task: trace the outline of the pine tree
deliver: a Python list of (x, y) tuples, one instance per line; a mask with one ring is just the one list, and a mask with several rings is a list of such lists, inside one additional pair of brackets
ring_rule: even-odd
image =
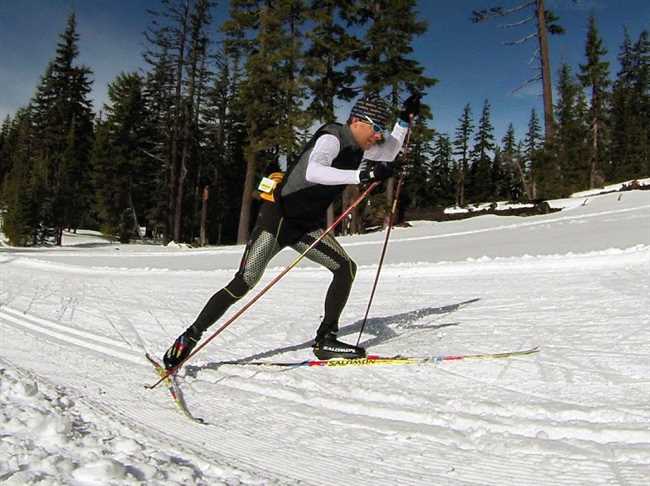
[(12, 245), (21, 246), (41, 244), (49, 240), (52, 234), (49, 227), (41, 222), (51, 220), (52, 198), (48, 190), (47, 181), (47, 167), (42, 163), (33, 159), (37, 140), (30, 108), (19, 109), (15, 116), (10, 136), (12, 140), (12, 149), (10, 155), (10, 164), (11, 168), (5, 179), (3, 191), (3, 198), (7, 207), (3, 220), (3, 229)]
[[(215, 174), (214, 184), (219, 184), (220, 188), (216, 198), (210, 198), (209, 213), (215, 215), (215, 231), (211, 232), (212, 238), (217, 241), (236, 242), (239, 234), (241, 214), (247, 211), (249, 215), (253, 208), (251, 197), (245, 198), (243, 194), (251, 194), (245, 189), (246, 169), (249, 164), (256, 164), (256, 160), (246, 158), (246, 148), (249, 144), (249, 126), (247, 122), (247, 102), (243, 94), (247, 83), (246, 68), (246, 60), (254, 50), (259, 23), (259, 9), (262, 1), (234, 0), (230, 2), (230, 18), (223, 23), (222, 30), (226, 34), (224, 54), (227, 59), (228, 71), (228, 92), (225, 111), (224, 150), (224, 165)], [(247, 209), (241, 207), (246, 200), (248, 205)], [(253, 174), (258, 170), (255, 165)]]
[(164, 224), (164, 234), (164, 240), (185, 241), (192, 238), (196, 225), (197, 186), (202, 158), (200, 119), (210, 76), (211, 14), (215, 3), (211, 0), (163, 0), (160, 12), (150, 11), (152, 21), (145, 35), (148, 43), (145, 59), (152, 69), (147, 77), (145, 93), (152, 117), (154, 131), (153, 158), (162, 164), (157, 178), (156, 205), (152, 215), (160, 227)]
[[(269, 164), (277, 165), (282, 156), (289, 161), (295, 158), (298, 151), (298, 134), (307, 128), (309, 120), (301, 110), (305, 95), (303, 84), (300, 80), (302, 43), (301, 26), (305, 20), (303, 0), (282, 0), (259, 7), (259, 24), (253, 26), (256, 43), (247, 60), (246, 67), (247, 78), (242, 87), (242, 99), (245, 107), (248, 132), (248, 143), (245, 152), (247, 162), (237, 241), (241, 244), (247, 240), (251, 224), (252, 198), (255, 181), (261, 171)], [(231, 9), (238, 7), (241, 2), (232, 2)], [(234, 24), (228, 27), (242, 29), (241, 25)], [(243, 16), (247, 22), (249, 17)]]
[(180, 169), (181, 139), (183, 132), (183, 116), (184, 104), (183, 100), (190, 26), (191, 0), (162, 0), (161, 12), (155, 11), (148, 11), (152, 18), (151, 23), (145, 35), (149, 47), (144, 54), (144, 59), (152, 68), (148, 81), (153, 83), (148, 91), (153, 95), (150, 99), (158, 110), (152, 113), (160, 117), (156, 121), (165, 123), (156, 131), (160, 138), (155, 138), (155, 146), (160, 152), (158, 156), (164, 165), (165, 172), (159, 179), (159, 184), (166, 186), (164, 192), (161, 186), (159, 190), (165, 199), (158, 203), (158, 216), (165, 217), (164, 241), (176, 240), (176, 214), (177, 194)]
[(506, 181), (506, 169), (500, 147), (495, 144), (493, 160), (490, 169), (489, 179), (492, 194), (490, 195), (493, 202), (506, 198), (509, 188), (508, 181)]
[(463, 113), (459, 120), (459, 125), (456, 129), (455, 136), (453, 144), (455, 148), (454, 153), (459, 159), (454, 171), (456, 184), (455, 199), (456, 206), (461, 207), (465, 207), (465, 181), (469, 166), (470, 154), (470, 139), (474, 126), (472, 121), (471, 108), (469, 103), (464, 108)]
[[(203, 97), (206, 90), (207, 77), (205, 71), (205, 65), (208, 54), (210, 40), (208, 32), (211, 22), (211, 14), (210, 10), (213, 4), (212, 0), (195, 0), (189, 15), (187, 46), (187, 59), (184, 64), (185, 74), (184, 95), (181, 101), (180, 145), (179, 169), (175, 194), (173, 235), (175, 241), (185, 241), (193, 232), (195, 211), (190, 211), (190, 218), (184, 218), (184, 208), (190, 207), (196, 193), (196, 184), (194, 193), (185, 192), (196, 179), (201, 159), (199, 146), (201, 137), (198, 124), (200, 114), (202, 109)], [(187, 220), (189, 224), (183, 227), (183, 220)]]
[[(3, 151), (7, 158), (5, 162), (7, 168), (2, 187), (2, 199), (5, 211), (2, 217), (2, 230), (13, 246), (24, 246), (30, 242), (32, 230), (30, 219), (29, 183), (32, 169), (31, 153), (33, 149), (33, 136), (31, 132), (31, 122), (29, 118), (29, 109), (19, 109), (15, 116), (13, 123), (4, 138), (5, 142)], [(7, 143), (10, 136), (13, 140), (9, 148)]]
[[(356, 24), (354, 3), (349, 0), (312, 0), (306, 11), (306, 19), (314, 24), (313, 28), (305, 34), (310, 43), (305, 52), (304, 67), (303, 72), (307, 89), (311, 99), (308, 108), (311, 117), (324, 123), (336, 122), (335, 107), (337, 100), (349, 101), (355, 96), (353, 85), (356, 80), (355, 54), (360, 52), (361, 44), (357, 37), (349, 33), (343, 22), (348, 26)], [(327, 210), (327, 226), (331, 225), (335, 217), (335, 206), (340, 206), (340, 201), (335, 201)], [(347, 193), (356, 191), (356, 187), (348, 187)], [(358, 218), (358, 210), (354, 209), (353, 218)]]
[(89, 98), (91, 89), (90, 70), (87, 66), (75, 66), (75, 61), (79, 54), (78, 46), (79, 36), (76, 31), (76, 15), (70, 14), (65, 32), (61, 34), (54, 60), (50, 62), (40, 83), (32, 103), (32, 114), (37, 143), (34, 155), (34, 163), (44, 166), (52, 202), (52, 211), (43, 211), (42, 214), (51, 214), (51, 220), (38, 222), (40, 226), (55, 227), (55, 242), (60, 246), (64, 227), (75, 228), (83, 221), (91, 194), (91, 188), (88, 184), (89, 176), (89, 156), (93, 137), (92, 104)]
[[(409, 57), (413, 50), (412, 45), (414, 38), (426, 32), (427, 22), (417, 18), (417, 0), (365, 0), (360, 2), (359, 14), (361, 21), (370, 22), (364, 38), (360, 61), (360, 70), (365, 74), (364, 93), (381, 93), (388, 89), (390, 101), (395, 112), (399, 110), (402, 96), (408, 92), (424, 92), (427, 88), (437, 84), (437, 79), (424, 75), (424, 67), (417, 61)], [(394, 188), (394, 179), (390, 178), (386, 185), (385, 200), (387, 209), (392, 203)], [(420, 116), (430, 118), (430, 112), (425, 106)], [(383, 223), (388, 225), (388, 210)]]
[(591, 15), (588, 22), (588, 29), (585, 50), (586, 64), (581, 64), (579, 77), (584, 87), (589, 88), (591, 97), (590, 118), (591, 129), (590, 136), (590, 166), (589, 187), (593, 188), (603, 183), (603, 169), (607, 159), (606, 148), (607, 100), (608, 96), (607, 89), (609, 82), (608, 78), (609, 68), (609, 63), (601, 59), (608, 53), (597, 30), (595, 15)]
[(241, 88), (243, 77), (239, 50), (228, 47), (219, 55), (219, 66), (213, 86), (207, 91), (206, 108), (202, 116), (205, 127), (205, 162), (201, 169), (203, 183), (201, 185), (202, 196), (209, 198), (202, 201), (202, 218), (205, 218), (204, 241), (213, 241), (219, 244), (226, 242), (233, 244), (236, 240), (244, 180), (244, 168), (246, 164), (243, 150), (247, 143), (247, 135), (244, 105), (241, 96)]
[(529, 174), (529, 177), (532, 182), (531, 191), (532, 199), (559, 197), (562, 193), (560, 176), (560, 172), (554, 156), (554, 146), (552, 141), (544, 145), (541, 135), (541, 130), (536, 112), (533, 108), (531, 112), (528, 128), (524, 142), (524, 155)]
[(444, 134), (440, 134), (435, 138), (435, 142), (433, 150), (433, 157), (431, 163), (431, 169), (428, 181), (432, 195), (431, 198), (432, 205), (437, 206), (446, 206), (453, 203), (455, 195), (455, 184), (453, 176), (453, 149), (451, 141), (448, 135)]
[(583, 109), (580, 104), (584, 103), (584, 98), (579, 84), (575, 81), (569, 65), (563, 64), (559, 70), (557, 87), (558, 101), (556, 106), (557, 134), (554, 142), (555, 154), (560, 166), (562, 177), (562, 190), (568, 194), (584, 188), (588, 183), (589, 174), (588, 157), (586, 144), (588, 133), (585, 129), (585, 120), (582, 115)]
[(7, 115), (0, 129), (0, 198), (2, 193), (2, 184), (4, 179), (10, 168), (10, 154), (12, 149), (12, 145), (10, 137), (12, 125), (11, 117)]
[(158, 163), (146, 154), (150, 144), (148, 140), (151, 135), (143, 92), (143, 79), (136, 73), (122, 73), (108, 85), (108, 102), (105, 106), (106, 120), (98, 123), (93, 155), (94, 180), (96, 189), (96, 207), (105, 232), (111, 234), (119, 233), (121, 243), (128, 243), (131, 237), (137, 234), (137, 226), (146, 220), (146, 216), (154, 207), (155, 178)]
[(532, 109), (527, 132), (524, 142), (523, 154), (525, 163), (525, 170), (532, 182), (531, 187), (531, 199), (538, 199), (538, 192), (537, 170), (540, 169), (540, 155), (542, 147), (542, 142), (541, 129), (538, 117), (535, 109)]
[(637, 43), (633, 44), (626, 29), (624, 39), (618, 58), (621, 66), (613, 87), (611, 111), (611, 126), (612, 130), (611, 153), (611, 166), (606, 174), (609, 180), (625, 180), (642, 175), (649, 172), (648, 161), (650, 154), (648, 149), (649, 125), (648, 119), (650, 115), (649, 106), (650, 90), (648, 73), (650, 62), (648, 53), (649, 49), (648, 35), (647, 31), (642, 32)]
[(643, 176), (650, 173), (650, 36), (648, 31), (644, 29), (641, 33), (637, 42), (634, 47), (635, 71), (635, 82), (634, 84), (636, 96), (639, 101), (638, 124), (639, 142), (631, 171), (637, 175)]
[(339, 100), (350, 101), (354, 96), (354, 90), (352, 86), (356, 80), (355, 66), (350, 62), (361, 47), (360, 39), (350, 34), (341, 22), (347, 18), (353, 3), (349, 0), (312, 0), (306, 12), (306, 18), (315, 24), (313, 28), (305, 34), (311, 43), (305, 53), (305, 64), (304, 75), (311, 99), (308, 109), (314, 118), (324, 123), (336, 122), (335, 112), (335, 102)]
[[(408, 150), (408, 159), (405, 166), (408, 176), (405, 180), (404, 197), (409, 200), (410, 207), (430, 207), (434, 201), (432, 168), (433, 148), (432, 143), (434, 138), (435, 132), (426, 126), (426, 120), (417, 119), (414, 124), (411, 135)], [(402, 206), (402, 210), (406, 209)]]
[(504, 183), (503, 187), (505, 192), (503, 195), (510, 200), (518, 201), (524, 198), (532, 201), (532, 194), (522, 162), (521, 152), (516, 140), (514, 127), (511, 122), (508, 127), (507, 131), (502, 140), (501, 160), (503, 161)]
[(369, 93), (380, 93), (389, 88), (391, 100), (395, 109), (399, 109), (399, 99), (401, 94), (407, 91), (422, 92), (437, 83), (436, 79), (424, 75), (424, 67), (418, 62), (408, 57), (413, 51), (412, 45), (414, 38), (426, 32), (428, 22), (418, 19), (416, 0), (400, 0), (396, 1), (380, 0), (364, 0), (360, 5), (359, 13), (361, 20), (369, 23), (362, 45), (364, 46), (360, 59), (360, 69), (365, 75), (364, 92)]
[(533, 14), (515, 23), (503, 26), (509, 28), (522, 26), (534, 21), (536, 25), (535, 31), (513, 42), (506, 43), (510, 45), (518, 45), (535, 38), (539, 41), (536, 56), (539, 60), (539, 73), (533, 78), (526, 82), (523, 86), (542, 80), (544, 107), (545, 135), (547, 140), (552, 139), (554, 129), (551, 72), (547, 34), (556, 35), (565, 33), (564, 28), (557, 24), (559, 18), (551, 11), (545, 9), (544, 0), (532, 0), (508, 9), (499, 6), (486, 9), (472, 11), (472, 22), (477, 23), (482, 22), (494, 17), (503, 17), (518, 13), (528, 8), (535, 10)]
[(536, 154), (533, 165), (534, 174), (534, 187), (537, 199), (552, 199), (567, 196), (568, 192), (564, 190), (562, 173), (557, 162), (557, 151), (555, 139), (545, 143)]
[(244, 77), (239, 66), (239, 60), (235, 59), (230, 83), (228, 117), (230, 125), (226, 139), (225, 167), (222, 171), (231, 178), (226, 183), (229, 193), (224, 191), (224, 233), (232, 234), (231, 241), (236, 242), (239, 228), (239, 217), (241, 210), (243, 189), (245, 184), (245, 171), (235, 170), (244, 167), (246, 163), (245, 148), (248, 144), (249, 135), (246, 120), (246, 108), (245, 101), (242, 95), (242, 87), (244, 83)]
[(199, 236), (200, 245), (205, 246), (209, 240), (209, 220), (217, 221), (221, 214), (217, 216), (214, 211), (209, 211), (212, 199), (220, 196), (218, 191), (215, 195), (211, 190), (219, 183), (222, 176), (221, 171), (226, 161), (226, 137), (232, 127), (228, 116), (230, 76), (230, 70), (229, 61), (223, 48), (217, 56), (218, 70), (212, 85), (207, 89), (205, 105), (202, 113), (201, 120), (205, 146), (203, 163), (199, 169), (198, 177), (199, 181), (198, 189), (201, 196), (201, 210)]
[(155, 175), (152, 182), (155, 186), (151, 195), (151, 204), (152, 208), (147, 216), (148, 220), (152, 222), (154, 237), (163, 236), (165, 241), (171, 240), (170, 198), (171, 154), (171, 137), (174, 121), (174, 70), (173, 63), (165, 37), (158, 31), (159, 52), (149, 51), (144, 53), (145, 61), (153, 67), (145, 76), (143, 90), (143, 95), (147, 116), (147, 123), (150, 135), (149, 146), (143, 153), (156, 168)]
[(630, 153), (634, 151), (634, 137), (633, 132), (636, 128), (635, 117), (636, 110), (633, 104), (633, 84), (634, 60), (633, 45), (626, 28), (624, 34), (624, 40), (618, 58), (621, 68), (613, 86), (611, 111), (612, 139), (611, 152), (612, 156), (611, 165), (606, 173), (608, 180), (615, 180), (620, 177), (624, 180), (628, 177), (627, 170)]
[(490, 118), (490, 105), (488, 100), (485, 100), (477, 131), (474, 137), (474, 145), (471, 154), (472, 163), (470, 171), (469, 184), (470, 198), (477, 202), (485, 201), (491, 198), (494, 194), (494, 187), (492, 183), (491, 173), (492, 171), (490, 154), (495, 148), (493, 128)]
[(183, 125), (183, 111), (184, 107), (183, 94), (187, 56), (188, 35), (190, 28), (189, 22), (191, 10), (190, 0), (163, 1), (165, 8), (163, 15), (167, 20), (167, 24), (158, 32), (162, 33), (160, 41), (164, 43), (159, 46), (162, 52), (169, 52), (173, 65), (173, 93), (171, 97), (171, 108), (169, 142), (169, 158), (168, 165), (169, 169), (167, 198), (168, 202), (167, 213), (166, 240), (179, 241), (181, 236), (176, 234), (178, 227), (176, 218), (178, 198), (177, 194), (180, 169), (180, 148)]
[(108, 124), (100, 119), (96, 124), (95, 133), (95, 139), (91, 155), (91, 163), (93, 167), (93, 183), (96, 189), (95, 194), (95, 210), (98, 217), (102, 234), (111, 235), (118, 233), (119, 221), (121, 210), (120, 192), (124, 186), (123, 181), (119, 181), (119, 168), (113, 157)]

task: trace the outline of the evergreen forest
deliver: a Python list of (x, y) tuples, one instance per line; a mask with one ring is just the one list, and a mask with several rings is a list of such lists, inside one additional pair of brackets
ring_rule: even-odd
[[(346, 119), (337, 109), (368, 93), (381, 93), (397, 113), (409, 94), (431, 92), (445, 73), (430, 73), (414, 55), (413, 42), (427, 30), (427, 22), (418, 15), (416, 0), (229, 0), (227, 19), (218, 25), (213, 20), (216, 4), (214, 0), (161, 0), (143, 35), (143, 70), (121, 73), (106, 86), (107, 100), (103, 106), (92, 105), (93, 69), (78, 62), (83, 45), (75, 14), (71, 13), (30, 100), (0, 123), (0, 213), (4, 234), (14, 246), (61, 245), (63, 232), (93, 228), (124, 243), (137, 239), (165, 243), (176, 241), (195, 245), (245, 243), (260, 203), (256, 188), (261, 177), (277, 170), (289, 170), (316, 129), (323, 124)], [(606, 46), (599, 34), (596, 16), (585, 17), (584, 61), (578, 65), (539, 66), (552, 72), (554, 98), (543, 113), (531, 108), (526, 133), (517, 133), (511, 123), (501, 141), (495, 138), (490, 99), (481, 106), (459, 106), (455, 133), (442, 133), (434, 127), (435, 106), (422, 106), (403, 156), (396, 163), (408, 174), (400, 203), (403, 209), (429, 209), (496, 201), (535, 202), (617, 182), (650, 176), (650, 42), (647, 29), (634, 38), (623, 27), (620, 46)], [(358, 233), (382, 225), (396, 185), (392, 179), (356, 210), (339, 232)], [(327, 213), (331, 221), (360, 191), (351, 185)], [(556, 16), (542, 8), (542, 36), (561, 33)], [(609, 49), (618, 49), (619, 67), (617, 73), (604, 59)]]

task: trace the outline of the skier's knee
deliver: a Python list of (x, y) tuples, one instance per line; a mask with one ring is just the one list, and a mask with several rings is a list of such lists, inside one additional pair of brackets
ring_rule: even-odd
[(240, 299), (246, 295), (250, 289), (250, 288), (243, 278), (238, 275), (236, 275), (234, 279), (224, 288), (236, 301)]
[(351, 281), (354, 281), (355, 277), (356, 277), (357, 267), (356, 263), (352, 260), (350, 258), (349, 263), (349, 270), (351, 277)]
[(350, 286), (354, 280), (356, 275), (357, 267), (356, 263), (352, 259), (348, 259), (340, 265), (338, 269), (334, 271), (334, 278), (342, 281), (348, 283)]

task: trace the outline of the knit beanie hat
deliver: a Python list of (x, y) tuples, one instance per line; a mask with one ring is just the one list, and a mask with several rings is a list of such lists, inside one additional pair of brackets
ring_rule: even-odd
[(359, 99), (352, 108), (350, 113), (350, 117), (355, 117), (363, 119), (367, 117), (374, 123), (385, 129), (386, 128), (391, 117), (391, 111), (387, 102), (379, 96), (375, 94), (367, 95)]

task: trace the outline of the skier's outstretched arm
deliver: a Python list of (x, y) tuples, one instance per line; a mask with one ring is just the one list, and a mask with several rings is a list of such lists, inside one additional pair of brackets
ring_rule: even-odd
[(305, 176), (307, 181), (315, 184), (334, 185), (359, 184), (359, 170), (350, 170), (338, 169), (331, 166), (334, 159), (338, 156), (340, 149), (340, 142), (334, 135), (328, 134), (324, 134), (318, 138), (310, 154)]
[(409, 126), (400, 119), (395, 125), (391, 133), (387, 136), (383, 142), (373, 146), (364, 152), (364, 158), (369, 160), (390, 162), (395, 159), (402, 147)]
[(420, 105), (421, 93), (414, 93), (407, 98), (399, 115), (398, 121), (395, 125), (391, 134), (387, 136), (383, 143), (380, 143), (368, 149), (364, 154), (365, 159), (376, 161), (390, 162), (394, 161), (402, 147), (406, 135), (408, 131), (410, 120), (418, 115), (420, 110)]

